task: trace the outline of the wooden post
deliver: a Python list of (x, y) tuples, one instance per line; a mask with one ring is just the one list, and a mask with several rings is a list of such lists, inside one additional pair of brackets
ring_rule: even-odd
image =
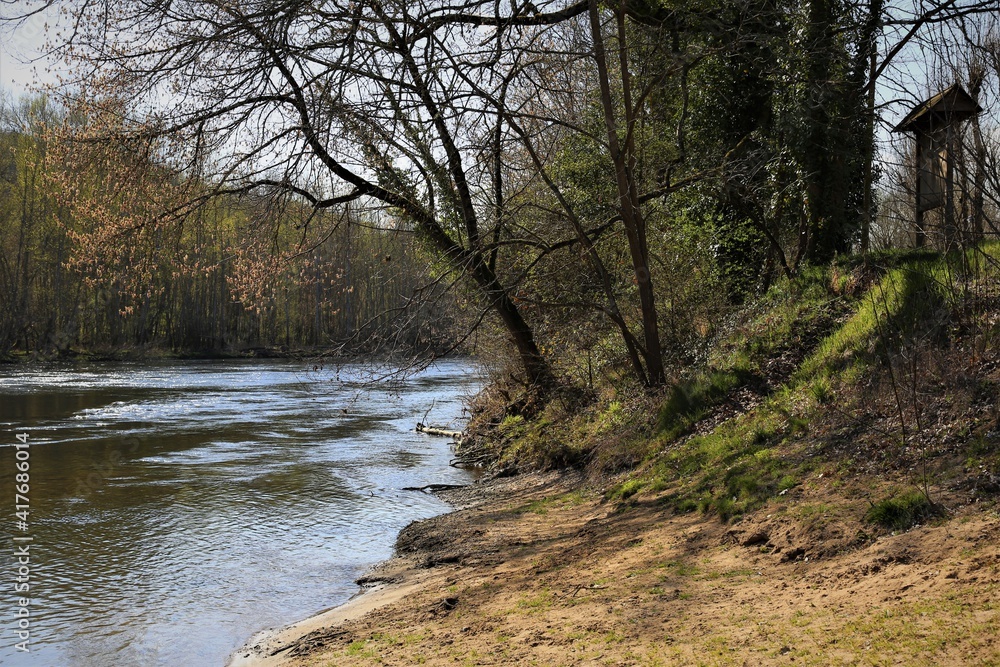
[(915, 229), (914, 244), (915, 248), (922, 248), (926, 242), (926, 234), (924, 224), (924, 211), (921, 205), (922, 199), (922, 183), (924, 179), (921, 177), (920, 168), (923, 159), (922, 152), (922, 142), (918, 139), (916, 142), (916, 158), (917, 170), (915, 184)]
[(954, 196), (954, 153), (955, 129), (954, 125), (949, 124), (946, 129), (946, 137), (943, 149), (945, 153), (945, 195), (944, 218), (945, 252), (952, 250), (958, 244), (958, 238), (955, 211)]

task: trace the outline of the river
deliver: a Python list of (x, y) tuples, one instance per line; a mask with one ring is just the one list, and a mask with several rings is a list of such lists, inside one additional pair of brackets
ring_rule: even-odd
[[(118, 363), (44, 364), (0, 366), (0, 496), (7, 505), (0, 514), (1, 664), (30, 667), (99, 667), (222, 666), (229, 654), (258, 630), (291, 622), (347, 600), (358, 588), (352, 582), (373, 564), (390, 556), (395, 536), (408, 522), (446, 512), (448, 506), (427, 494), (401, 490), (404, 486), (469, 482), (471, 474), (449, 466), (448, 441), (415, 433), (414, 426), (430, 408), (429, 422), (460, 424), (463, 400), (479, 382), (468, 363), (442, 362), (401, 384), (373, 389), (362, 382), (368, 369), (350, 365), (327, 370), (285, 361)], [(26, 459), (29, 467), (28, 515), (15, 516), (16, 464)], [(29, 560), (27, 606), (19, 606), (18, 558)], [(17, 649), (19, 609), (27, 609), (29, 654)], [(17, 450), (17, 433), (27, 433), (30, 447)]]

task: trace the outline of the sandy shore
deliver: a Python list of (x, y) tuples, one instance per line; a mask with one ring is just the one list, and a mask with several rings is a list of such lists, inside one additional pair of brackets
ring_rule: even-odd
[(294, 663), (294, 658), (308, 652), (311, 648), (320, 647), (338, 635), (337, 627), (345, 622), (356, 619), (383, 606), (397, 602), (426, 583), (426, 573), (413, 573), (403, 582), (378, 584), (368, 588), (344, 604), (325, 611), (319, 614), (282, 628), (265, 630), (257, 634), (243, 647), (230, 656), (227, 667), (277, 667)]
[(376, 569), (368, 579), (373, 587), (347, 604), (286, 628), (258, 636), (234, 656), (231, 667), (258, 666), (308, 667), (398, 665), (639, 665), (1000, 665), (1000, 519), (995, 504), (941, 489), (936, 497), (951, 509), (948, 518), (898, 534), (874, 534), (861, 520), (868, 502), (847, 484), (819, 475), (733, 525), (696, 512), (677, 514), (653, 494), (622, 504), (607, 503), (570, 475), (530, 475), (454, 494), (451, 500), (466, 508), (409, 526), (399, 535), (397, 557)]

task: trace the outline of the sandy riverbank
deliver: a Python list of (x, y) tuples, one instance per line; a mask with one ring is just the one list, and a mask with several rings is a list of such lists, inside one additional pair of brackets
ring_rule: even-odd
[(414, 573), (403, 582), (377, 584), (361, 593), (348, 602), (283, 628), (265, 630), (257, 634), (243, 647), (230, 657), (227, 667), (273, 667), (294, 664), (294, 658), (308, 653), (311, 649), (323, 646), (340, 634), (339, 626), (348, 621), (353, 621), (383, 606), (398, 602), (424, 585), (428, 578), (425, 573)]
[[(312, 653), (343, 633), (341, 624), (359, 619), (380, 608), (400, 602), (415, 592), (434, 588), (443, 572), (435, 566), (451, 558), (442, 554), (443, 544), (432, 536), (441, 534), (437, 527), (448, 524), (454, 528), (454, 540), (446, 540), (458, 546), (460, 540), (468, 538), (469, 525), (475, 523), (475, 515), (491, 503), (505, 503), (523, 494), (560, 493), (580, 483), (575, 475), (549, 473), (494, 480), (461, 488), (450, 489), (437, 493), (455, 508), (454, 512), (437, 518), (412, 524), (401, 534), (397, 543), (397, 554), (391, 559), (379, 564), (358, 581), (360, 591), (347, 602), (287, 626), (260, 631), (230, 657), (226, 667), (279, 667), (299, 664), (298, 658)], [(424, 544), (428, 536), (432, 543)]]
[(371, 574), (372, 590), (329, 612), (258, 638), (237, 654), (230, 667), (350, 665), (669, 665), (860, 664), (951, 665), (1000, 665), (1000, 515), (991, 507), (942, 490), (941, 500), (952, 509), (949, 518), (896, 535), (869, 536), (860, 521), (865, 501), (851, 500), (820, 478), (798, 488), (734, 526), (697, 513), (676, 514), (652, 497), (624, 505), (605, 503), (572, 475), (533, 475), (454, 494), (456, 504), (480, 503), (409, 527), (399, 536), (397, 557)]

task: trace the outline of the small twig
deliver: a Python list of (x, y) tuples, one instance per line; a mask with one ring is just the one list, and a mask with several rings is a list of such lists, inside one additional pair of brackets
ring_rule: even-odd
[[(424, 414), (420, 424), (428, 424), (428, 417), (430, 413), (433, 409), (435, 404), (436, 399), (433, 399), (431, 405), (428, 409)], [(419, 429), (419, 423), (418, 425), (418, 431)]]

